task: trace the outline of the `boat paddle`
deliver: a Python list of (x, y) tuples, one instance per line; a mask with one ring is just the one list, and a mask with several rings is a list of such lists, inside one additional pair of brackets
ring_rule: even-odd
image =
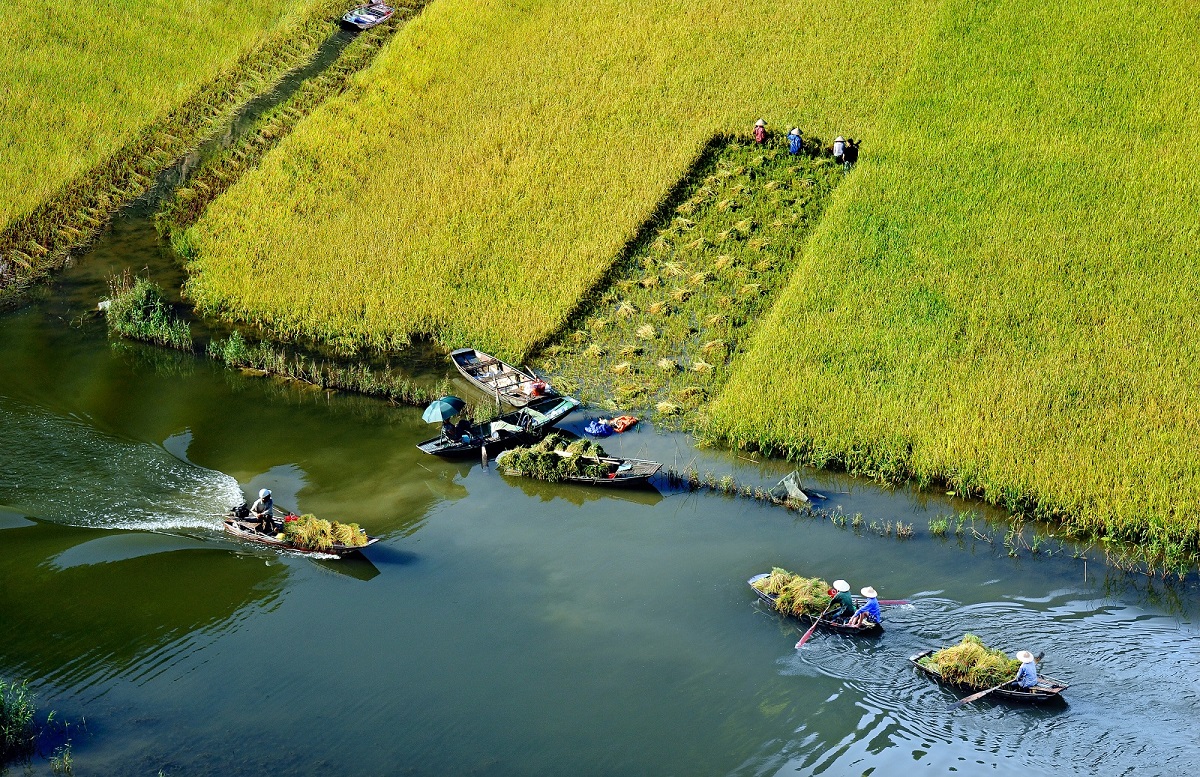
[[(975, 701), (1015, 681), (1016, 677), (998, 685), (980, 692), (971, 695), (951, 704), (947, 705), (946, 710), (951, 711), (971, 702)], [(1035, 658), (1035, 662), (1040, 662), (1044, 656), (1044, 651), (1038, 654)]]
[(833, 603), (832, 598), (831, 600), (824, 610), (813, 623), (807, 631), (802, 636), (800, 640), (796, 643), (795, 648), (799, 649), (809, 640), (815, 629), (823, 617), (829, 610)]

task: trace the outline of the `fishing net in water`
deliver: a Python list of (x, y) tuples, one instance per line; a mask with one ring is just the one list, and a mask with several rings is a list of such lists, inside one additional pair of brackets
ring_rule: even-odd
[(806, 578), (789, 572), (780, 568), (773, 568), (769, 575), (753, 583), (754, 587), (764, 593), (775, 596), (775, 607), (780, 612), (795, 617), (805, 614), (818, 617), (827, 608), (831, 601), (828, 591), (830, 587), (827, 582), (819, 578)]
[(1014, 679), (1021, 665), (1019, 661), (1009, 658), (1006, 653), (986, 647), (978, 637), (967, 633), (959, 644), (938, 651), (921, 662), (936, 669), (948, 681), (980, 689), (993, 687)]

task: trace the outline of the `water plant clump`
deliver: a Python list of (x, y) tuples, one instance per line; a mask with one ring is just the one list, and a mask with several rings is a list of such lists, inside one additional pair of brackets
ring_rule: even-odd
[(817, 616), (825, 610), (831, 602), (828, 583), (820, 578), (806, 578), (779, 568), (773, 568), (770, 575), (752, 583), (757, 590), (775, 596), (775, 609), (789, 616), (797, 617), (802, 615)]
[(599, 460), (607, 456), (602, 446), (585, 438), (571, 440), (561, 433), (555, 432), (534, 445), (514, 448), (504, 453), (503, 466), (511, 473), (556, 483), (571, 477), (601, 478), (608, 475), (610, 467)]
[(192, 338), (189, 324), (181, 319), (164, 298), (160, 287), (148, 279), (140, 276), (134, 276), (128, 271), (109, 280), (110, 296), (103, 305), (109, 330), (122, 336), (188, 351), (192, 350)]
[(347, 547), (363, 547), (369, 542), (366, 533), (355, 523), (343, 523), (318, 518), (310, 513), (297, 517), (288, 516), (284, 524), (282, 538), (296, 546), (315, 551), (330, 551), (335, 544)]
[(979, 689), (993, 687), (1013, 679), (1020, 668), (1020, 662), (1010, 658), (1002, 651), (988, 648), (978, 636), (967, 633), (959, 644), (942, 649), (921, 659), (921, 663), (939, 672), (947, 681)]
[(7, 682), (0, 678), (0, 771), (3, 771), (3, 765), (12, 759), (28, 757), (33, 753), (38, 733), (35, 717), (36, 712), (35, 695), (29, 690), (27, 682)]

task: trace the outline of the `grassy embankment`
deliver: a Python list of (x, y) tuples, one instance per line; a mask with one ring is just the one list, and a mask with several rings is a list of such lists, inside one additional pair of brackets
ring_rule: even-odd
[(90, 0), (45, 14), (34, 8), (7, 14), (0, 26), (0, 59), (8, 64), (0, 75), (0, 302), (9, 301), (64, 260), (68, 250), (86, 243), (103, 227), (111, 211), (145, 191), (154, 175), (199, 142), (250, 97), (311, 56), (332, 30), (340, 4), (326, 0), (248, 0), (235, 6), (221, 0), (205, 0), (184, 4), (162, 0)]
[(830, 25), (826, 4), (658, 0), (633, 6), (613, 0), (585, 6), (560, 0), (534, 0), (518, 8), (506, 3), (439, 0), (394, 38), (345, 95), (324, 105), (207, 210), (188, 238), (196, 254), (187, 291), (203, 310), (267, 326), (281, 337), (308, 336), (348, 348), (395, 346), (418, 334), (431, 334), (446, 346), (471, 345), (517, 360), (557, 330), (625, 248), (712, 136), (745, 132), (761, 112), (777, 130), (787, 121), (828, 138), (836, 134), (869, 134), (875, 112), (906, 66), (935, 3), (871, 2), (843, 10), (845, 25)]
[[(1003, 505), (1016, 514), (1058, 522), (1074, 533), (1135, 543), (1158, 565), (1177, 568), (1195, 563), (1200, 545), (1200, 424), (1200, 384), (1194, 323), (1200, 316), (1200, 268), (1195, 261), (1200, 225), (1200, 124), (1186, 75), (1200, 71), (1200, 14), (1186, 2), (1108, 4), (1077, 0), (1051, 8), (1007, 0), (979, 6), (961, 2), (945, 6), (907, 77), (874, 127), (871, 147), (856, 173), (840, 187), (788, 287), (712, 409), (712, 432), (734, 444), (888, 479), (914, 478)], [(804, 367), (779, 370), (781, 352)]]

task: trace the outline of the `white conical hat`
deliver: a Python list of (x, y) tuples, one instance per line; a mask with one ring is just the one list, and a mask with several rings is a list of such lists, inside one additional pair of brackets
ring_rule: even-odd
[(848, 592), (850, 588), (849, 584), (844, 580), (838, 580), (833, 581), (833, 587), (836, 591), (841, 592)]
[(1023, 663), (1028, 663), (1032, 662), (1036, 659), (1031, 652), (1026, 650), (1016, 652), (1015, 656), (1017, 660)]
[(877, 593), (873, 587), (868, 586), (861, 589), (862, 596), (869, 598), (873, 598), (877, 597)]
[(845, 142), (843, 137), (839, 135), (839, 136), (836, 137), (835, 142)]
[(789, 135), (799, 136), (801, 134), (798, 128), (794, 128), (790, 131)]
[(760, 120), (759, 118), (755, 124), (755, 125), (760, 127), (765, 125), (766, 124), (764, 120), (760, 118)]

